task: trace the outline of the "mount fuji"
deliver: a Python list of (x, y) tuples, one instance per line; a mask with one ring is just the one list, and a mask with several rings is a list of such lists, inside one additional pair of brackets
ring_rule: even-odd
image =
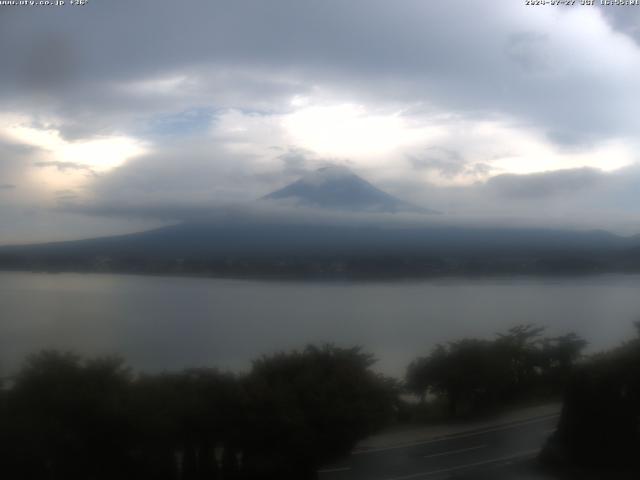
[[(412, 216), (407, 224), (395, 220), (407, 220), (394, 214), (405, 212), (420, 214), (437, 213), (401, 200), (379, 189), (346, 168), (331, 166), (310, 173), (281, 189), (262, 197), (262, 201), (279, 208), (235, 210), (133, 234), (45, 244), (0, 246), (0, 270), (97, 271), (154, 274), (188, 274), (241, 277), (322, 276), (387, 277), (508, 273), (527, 274), (626, 272), (640, 272), (640, 240), (635, 237), (625, 238), (606, 232), (504, 227), (451, 225), (444, 224), (442, 215), (434, 223), (432, 215)], [(318, 213), (300, 208), (298, 214), (295, 207), (313, 208)], [(354, 215), (333, 215), (345, 211)]]
[(420, 207), (401, 200), (381, 190), (357, 175), (347, 168), (342, 166), (327, 166), (307, 174), (298, 180), (261, 198), (277, 204), (356, 212), (401, 213), (439, 213), (435, 211)]

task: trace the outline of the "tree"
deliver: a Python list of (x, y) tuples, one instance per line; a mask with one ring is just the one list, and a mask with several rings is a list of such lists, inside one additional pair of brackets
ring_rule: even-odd
[(620, 469), (629, 469), (636, 473), (628, 478), (637, 478), (640, 467), (637, 454), (640, 449), (640, 430), (638, 420), (640, 416), (640, 328), (638, 337), (610, 351), (592, 356), (572, 371), (565, 394), (562, 413), (557, 430), (547, 443), (543, 451), (542, 459), (548, 463), (566, 464), (571, 467), (579, 466), (593, 468), (613, 469), (615, 473), (603, 474), (602, 478), (612, 478), (620, 473)]
[(444, 345), (437, 345), (429, 356), (420, 358), (409, 366), (407, 378), (408, 384), (412, 391), (423, 397), (429, 392), (446, 398), (449, 405), (449, 414), (454, 417), (463, 411), (469, 413), (490, 405), (494, 402), (500, 388), (504, 384), (505, 366), (495, 354), (494, 344), (489, 341), (474, 339), (463, 339)]
[(312, 478), (318, 465), (350, 451), (358, 440), (379, 428), (392, 416), (396, 393), (395, 383), (371, 371), (370, 367), (375, 360), (358, 348), (345, 349), (326, 345), (320, 348), (311, 346), (302, 351), (263, 357), (255, 362), (247, 380), (247, 389), (251, 406), (249, 418), (250, 432), (247, 436), (246, 460), (255, 475), (270, 478)]
[(215, 369), (201, 368), (186, 370), (182, 372), (142, 376), (133, 384), (131, 404), (132, 420), (136, 433), (136, 459), (147, 478), (173, 478), (179, 473), (184, 480), (199, 478), (214, 478), (221, 468), (215, 457), (216, 447), (231, 451), (239, 443), (244, 429), (246, 404), (240, 381), (235, 375), (223, 373)]
[(541, 335), (544, 331), (545, 327), (538, 327), (530, 324), (516, 326), (509, 329), (506, 334), (497, 334), (496, 346), (503, 361), (507, 363), (510, 370), (510, 376), (507, 391), (508, 396), (516, 397), (527, 393), (535, 383), (539, 374), (539, 370), (543, 361), (540, 348), (543, 341)]
[(575, 364), (581, 358), (583, 350), (587, 345), (586, 341), (574, 333), (569, 333), (561, 336), (550, 338), (545, 338), (542, 343), (542, 373), (545, 383), (554, 391), (561, 391), (569, 379)]
[(93, 478), (109, 478), (126, 467), (131, 437), (126, 414), (127, 391), (130, 381), (130, 374), (119, 359), (106, 358), (83, 362), (77, 355), (47, 351), (29, 358), (24, 368), (19, 372), (7, 400), (7, 409), (10, 452), (7, 456), (6, 465), (15, 478), (64, 478), (68, 479)]
[(539, 391), (545, 391), (540, 385), (547, 387), (553, 392), (560, 390), (568, 372), (587, 343), (574, 333), (546, 340), (540, 336), (544, 328), (528, 325), (522, 325), (511, 328), (504, 334), (498, 334), (496, 340), (464, 339), (437, 345), (428, 356), (418, 358), (408, 366), (405, 387), (423, 401), (429, 393), (448, 400), (450, 415), (471, 414), (534, 395)]

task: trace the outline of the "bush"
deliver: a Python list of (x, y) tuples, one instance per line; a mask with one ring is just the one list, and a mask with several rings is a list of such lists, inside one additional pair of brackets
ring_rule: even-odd
[(640, 463), (637, 455), (640, 449), (640, 337), (627, 343), (610, 352), (596, 355), (578, 369), (572, 378), (565, 396), (563, 409), (558, 428), (545, 447), (542, 458), (548, 463), (574, 466), (640, 470)]
[(586, 342), (574, 334), (551, 338), (541, 338), (542, 329), (528, 324), (514, 328), (492, 340), (464, 339), (436, 346), (428, 356), (419, 358), (410, 364), (407, 370), (405, 385), (409, 392), (414, 393), (423, 401), (430, 394), (447, 400), (451, 417), (473, 415), (496, 407), (542, 395), (552, 395), (561, 393), (567, 379)]
[(29, 358), (11, 388), (0, 390), (0, 459), (4, 474), (10, 478), (66, 480), (95, 479), (214, 479), (222, 474), (225, 479), (311, 479), (320, 463), (349, 452), (357, 440), (385, 424), (394, 413), (397, 390), (395, 383), (371, 371), (372, 357), (356, 348), (346, 350), (326, 345), (258, 359), (249, 374), (240, 377), (210, 369), (190, 369), (182, 372), (134, 377), (120, 360), (112, 358), (85, 360), (71, 353), (44, 352)]

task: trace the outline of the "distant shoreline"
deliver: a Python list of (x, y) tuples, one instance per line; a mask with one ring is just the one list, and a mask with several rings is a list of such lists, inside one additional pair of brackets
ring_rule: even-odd
[(50, 269), (18, 269), (0, 268), (0, 274), (13, 273), (59, 275), (69, 274), (78, 275), (88, 274), (93, 275), (116, 275), (157, 278), (175, 278), (225, 280), (279, 282), (336, 283), (399, 283), (420, 281), (456, 279), (527, 279), (536, 278), (543, 279), (548, 278), (577, 279), (594, 278), (610, 276), (633, 276), (640, 275), (640, 270), (619, 270), (588, 272), (459, 272), (411, 274), (351, 274), (347, 275), (331, 274), (260, 274), (256, 273), (238, 274), (230, 274), (162, 271), (148, 272), (117, 270), (91, 270), (69, 269), (60, 270)]

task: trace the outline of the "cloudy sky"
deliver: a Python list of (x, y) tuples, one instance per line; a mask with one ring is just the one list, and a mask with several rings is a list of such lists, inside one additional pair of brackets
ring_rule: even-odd
[(84, 237), (139, 230), (210, 208), (247, 203), (326, 163), (345, 165), (387, 191), (409, 201), (444, 212), (446, 218), (509, 221), (609, 229), (624, 233), (640, 233), (640, 84), (640, 7), (526, 6), (524, 1), (328, 0), (136, 0), (89, 0), (86, 6), (43, 7), (0, 6), (0, 244)]

